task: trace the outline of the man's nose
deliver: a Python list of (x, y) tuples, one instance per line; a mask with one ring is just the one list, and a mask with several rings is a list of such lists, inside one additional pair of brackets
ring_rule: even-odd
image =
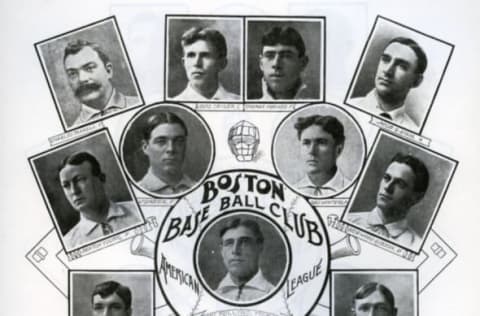
[(280, 54), (275, 54), (272, 60), (272, 66), (276, 68), (281, 67), (281, 58)]
[(392, 181), (387, 181), (384, 186), (386, 192), (389, 193), (393, 193), (393, 191), (394, 185)]
[(81, 69), (80, 69), (78, 74), (79, 78), (79, 81), (82, 82), (88, 81), (91, 78), (89, 73), (88, 72)]
[(384, 74), (391, 77), (393, 75), (394, 69), (395, 66), (393, 62), (389, 62), (384, 65), (383, 70)]
[(233, 246), (233, 249), (232, 250), (234, 254), (240, 254), (241, 252), (241, 243), (237, 241), (236, 240)]
[(70, 190), (72, 194), (77, 194), (81, 192), (81, 189), (79, 185), (78, 184), (78, 183), (73, 182), (71, 185)]
[(193, 61), (195, 66), (200, 67), (201, 67), (202, 63), (202, 59), (200, 55), (197, 55), (193, 57), (194, 59)]
[(167, 146), (166, 150), (169, 152), (173, 152), (175, 149), (174, 143), (173, 140), (169, 140), (168, 142), (167, 140), (167, 145), (165, 146)]

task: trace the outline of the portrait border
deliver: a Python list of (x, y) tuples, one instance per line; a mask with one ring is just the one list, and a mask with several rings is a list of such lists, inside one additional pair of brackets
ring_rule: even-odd
[[(418, 135), (422, 135), (425, 126), (429, 116), (444, 77), (446, 72), (455, 48), (456, 46), (446, 41), (425, 33), (419, 30), (378, 14), (375, 19), (374, 23), (366, 40), (351, 80), (343, 102), (344, 104), (362, 112), (370, 116), (388, 123), (414, 134)], [(438, 83), (435, 88), (431, 99), (430, 104), (426, 103), (427, 109), (419, 127), (417, 132), (385, 118), (379, 115), (376, 115), (361, 107), (348, 103), (354, 85), (357, 81), (361, 66), (365, 60), (367, 49), (371, 42), (379, 20), (383, 20), (389, 23), (403, 28), (446, 45), (451, 48), (447, 59), (440, 76)]]
[[(306, 199), (304, 200), (312, 207), (313, 212), (317, 217), (322, 228), (325, 232), (325, 242), (328, 258), (325, 271), (326, 276), (322, 286), (320, 289), (316, 298), (312, 305), (306, 314), (309, 315), (315, 308), (320, 300), (322, 295), (326, 289), (331, 269), (331, 260), (332, 262), (331, 253), (330, 240), (327, 228), (318, 210)], [(162, 285), (159, 272), (157, 268), (159, 263), (159, 260), (157, 255), (160, 248), (160, 235), (167, 223), (167, 219), (170, 215), (181, 199), (178, 199), (169, 209), (165, 215), (159, 228), (157, 238), (155, 241), (154, 256), (154, 265), (155, 275), (161, 292), (167, 305), (171, 308), (174, 313), (178, 315), (178, 313), (169, 299)], [(228, 169), (213, 173), (208, 177), (212, 177), (231, 172), (249, 172), (258, 173), (269, 176), (283, 182), (277, 175), (261, 170), (242, 168), (237, 169)]]
[[(244, 15), (230, 15), (188, 14), (165, 14), (164, 29), (164, 65), (163, 102), (170, 102), (188, 104), (242, 104), (245, 99), (243, 88), (245, 80), (245, 75), (243, 71), (244, 67), (244, 61), (245, 41), (244, 43), (245, 34)], [(220, 19), (228, 20), (229, 19), (238, 19), (241, 27), (242, 37), (239, 42), (242, 45), (239, 58), (240, 62), (240, 98), (237, 100), (198, 100), (194, 101), (184, 100), (176, 100), (174, 97), (168, 98), (168, 81), (169, 68), (168, 70), (169, 52), (170, 44), (168, 35), (169, 29), (169, 20), (172, 19), (182, 19), (181, 18), (194, 20), (203, 18), (211, 20)], [(227, 54), (228, 52), (228, 46), (227, 48)]]
[[(129, 55), (119, 26), (115, 14), (107, 17), (87, 24), (64, 32), (34, 43), (33, 45), (43, 73), (49, 89), (56, 110), (59, 117), (62, 128), (64, 132), (68, 132), (96, 123), (100, 122), (131, 110), (139, 108), (145, 105), (145, 100), (142, 92)], [(122, 53), (124, 53), (124, 61), (126, 62), (128, 70), (131, 75), (136, 91), (138, 92), (139, 104), (127, 107), (124, 109), (108, 115), (102, 116), (96, 119), (89, 120), (86, 122), (68, 127), (65, 121), (65, 119), (62, 113), (61, 106), (57, 100), (56, 93), (47, 70), (47, 66), (45, 64), (41, 53), (39, 47), (43, 44), (70, 34), (102, 24), (109, 21), (112, 21), (115, 30), (118, 36), (118, 41), (122, 49)]]
[[(327, 35), (326, 31), (327, 25), (327, 17), (323, 15), (247, 15), (243, 17), (245, 22), (244, 41), (245, 42), (243, 56), (244, 60), (243, 64), (244, 68), (243, 70), (244, 74), (243, 101), (244, 104), (295, 104), (326, 103), (326, 84), (327, 78), (326, 74), (327, 62), (326, 63), (327, 53), (326, 47), (327, 45)], [(246, 94), (247, 90), (247, 69), (248, 67), (246, 63), (247, 52), (246, 45), (248, 41), (248, 20), (261, 21), (266, 21), (270, 20), (275, 21), (299, 21), (315, 20), (321, 24), (321, 30), (319, 35), (321, 38), (320, 43), (322, 47), (318, 50), (320, 63), (319, 80), (319, 99), (296, 99), (288, 100), (284, 99), (276, 100), (263, 100), (248, 99)], [(283, 111), (267, 111), (270, 112), (285, 112)], [(255, 111), (244, 111), (247, 112), (257, 112)]]
[[(310, 103), (304, 106), (298, 108), (284, 116), (278, 125), (277, 125), (273, 134), (271, 148), (271, 158), (274, 169), (278, 176), (285, 185), (295, 193), (304, 197), (307, 199), (318, 200), (323, 200), (334, 199), (355, 185), (358, 181), (365, 167), (368, 157), (368, 151), (366, 139), (363, 129), (357, 120), (352, 114), (351, 112), (334, 103), (326, 102), (320, 102), (318, 103)], [(345, 114), (346, 117), (350, 119), (353, 124), (359, 132), (363, 147), (364, 154), (363, 160), (357, 171), (355, 176), (347, 186), (340, 191), (334, 194), (323, 197), (316, 197), (305, 194), (293, 187), (293, 185), (284, 180), (279, 171), (274, 153), (274, 149), (279, 130), (283, 127), (283, 125), (297, 113), (307, 109), (312, 106), (321, 106), (324, 105), (330, 106)]]
[[(142, 226), (146, 224), (146, 220), (142, 210), (134, 193), (125, 171), (119, 158), (119, 155), (113, 143), (109, 130), (105, 127), (81, 136), (43, 151), (27, 158), (41, 195), (51, 219), (56, 232), (63, 249), (67, 255), (67, 256), (73, 253), (79, 252), (84, 248), (103, 241), (109, 240), (118, 235)], [(87, 242), (70, 250), (67, 250), (60, 231), (60, 227), (55, 217), (54, 212), (45, 191), (42, 183), (36, 171), (36, 167), (34, 161), (51, 153), (68, 147), (73, 144), (81, 142), (87, 139), (104, 133), (113, 153), (113, 157), (116, 161), (119, 170), (125, 183), (127, 189), (137, 209), (141, 219), (140, 223), (127, 228), (92, 241)], [(115, 242), (80, 255), (79, 257), (93, 253), (109, 247), (115, 244)]]
[[(200, 282), (207, 292), (214, 298), (228, 305), (242, 307), (254, 306), (267, 301), (280, 291), (287, 280), (287, 278), (291, 271), (292, 261), (292, 252), (290, 243), (285, 233), (282, 229), (279, 224), (274, 221), (268, 216), (252, 208), (246, 207), (241, 208), (236, 208), (221, 212), (210, 220), (205, 227), (202, 228), (196, 241), (195, 242), (193, 253), (193, 264), (195, 272), (197, 275)], [(258, 216), (273, 226), (276, 230), (282, 236), (287, 253), (286, 259), (287, 259), (286, 269), (283, 270), (282, 276), (279, 282), (272, 291), (259, 300), (248, 301), (247, 303), (238, 303), (227, 300), (214, 293), (206, 283), (199, 268), (198, 259), (198, 254), (200, 239), (205, 237), (208, 229), (221, 220), (237, 215)]]
[(350, 273), (354, 274), (356, 271), (359, 274), (373, 274), (377, 273), (381, 274), (385, 274), (389, 273), (394, 274), (395, 272), (402, 273), (411, 273), (414, 278), (414, 284), (416, 292), (413, 297), (415, 301), (416, 305), (415, 310), (417, 314), (413, 316), (418, 316), (421, 314), (419, 313), (420, 299), (419, 274), (418, 269), (344, 269), (338, 268), (340, 269), (331, 269), (329, 274), (330, 278), (329, 291), (329, 316), (334, 316), (334, 310), (333, 301), (334, 295), (333, 291), (334, 285), (334, 274)]
[[(342, 222), (363, 232), (376, 238), (380, 239), (388, 244), (401, 248), (416, 255), (420, 254), (430, 232), (433, 228), (433, 224), (437, 216), (446, 195), (459, 163), (458, 161), (454, 159), (427, 147), (422, 146), (396, 134), (391, 133), (384, 130), (379, 130), (373, 142), (366, 162), (358, 180), (353, 190), (352, 196), (350, 197), (346, 206), (340, 218)], [(393, 138), (401, 142), (406, 143), (410, 146), (415, 148), (420, 151), (424, 151), (430, 155), (434, 155), (451, 163), (452, 167), (449, 177), (445, 181), (441, 192), (439, 196), (436, 200), (436, 204), (428, 225), (427, 225), (418, 250), (414, 250), (391, 240), (362, 227), (352, 223), (346, 220), (346, 216), (351, 210), (352, 205), (360, 189), (360, 182), (362, 182), (366, 174), (367, 169), (374, 157), (373, 156), (378, 145), (380, 139), (382, 135), (386, 135), (385, 137)]]
[(151, 316), (156, 316), (156, 285), (155, 270), (143, 269), (137, 269), (139, 270), (131, 269), (107, 269), (103, 270), (99, 269), (68, 269), (67, 283), (68, 289), (68, 293), (67, 297), (68, 301), (68, 316), (73, 316), (72, 295), (72, 278), (73, 274), (79, 273), (92, 274), (101, 274), (116, 273), (121, 274), (136, 273), (140, 273), (151, 274), (152, 292), (152, 305)]
[[(121, 164), (124, 169), (128, 179), (136, 189), (149, 196), (154, 198), (167, 200), (172, 199), (178, 199), (199, 187), (209, 175), (212, 169), (216, 157), (215, 139), (210, 127), (204, 117), (197, 111), (186, 105), (180, 103), (168, 101), (163, 101), (150, 104), (144, 107), (133, 115), (124, 126), (120, 137), (119, 146)], [(154, 194), (138, 185), (130, 173), (125, 163), (123, 152), (124, 144), (127, 132), (127, 131), (135, 120), (139, 118), (143, 113), (156, 107), (160, 107), (165, 106), (176, 107), (185, 111), (197, 118), (202, 125), (204, 125), (206, 131), (210, 138), (212, 150), (207, 168), (201, 179), (196, 181), (195, 185), (187, 190), (167, 196)]]

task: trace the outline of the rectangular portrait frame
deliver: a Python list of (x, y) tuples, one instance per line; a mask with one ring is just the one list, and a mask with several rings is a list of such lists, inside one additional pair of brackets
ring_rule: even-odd
[[(113, 245), (119, 242), (136, 236), (135, 229), (143, 226), (146, 222), (145, 217), (129, 182), (119, 160), (118, 155), (109, 133), (108, 129), (104, 128), (81, 137), (51, 148), (28, 158), (30, 166), (53, 224), (56, 232), (63, 248), (69, 260), (74, 260), (83, 256)], [(71, 249), (67, 249), (64, 239), (66, 232), (62, 233), (61, 226), (57, 217), (51, 199), (58, 200), (60, 199), (52, 197), (56, 194), (63, 194), (60, 189), (48, 185), (49, 177), (57, 177), (40, 170), (40, 166), (37, 165), (39, 160), (43, 159), (42, 165), (47, 169), (53, 169), (53, 163), (48, 161), (49, 155), (54, 155), (60, 151), (71, 151), (69, 147), (74, 146), (86, 141), (94, 142), (96, 139), (107, 143), (109, 147), (107, 151), (102, 153), (115, 162), (115, 167), (108, 166), (104, 163), (102, 167), (104, 172), (107, 168), (115, 173), (117, 180), (122, 181), (122, 187), (114, 194), (122, 197), (126, 195), (135, 207), (135, 215), (139, 218), (139, 222), (121, 229), (108, 235), (84, 243)], [(111, 185), (110, 190), (118, 189), (117, 185)], [(111, 152), (114, 157), (108, 157)], [(109, 180), (109, 175), (107, 174), (107, 183)], [(57, 167), (61, 161), (56, 162)], [(62, 204), (56, 201), (58, 205)], [(66, 200), (63, 204), (68, 203)]]
[[(87, 284), (80, 287), (79, 291), (90, 291), (94, 288), (87, 286), (92, 285), (96, 275), (98, 275), (100, 280), (107, 281), (115, 281), (130, 289), (132, 297), (132, 315), (140, 314), (147, 316), (154, 316), (156, 307), (156, 287), (155, 270), (150, 270), (80, 270), (68, 270), (68, 297), (69, 307), (68, 316), (80, 316), (74, 310), (75, 305), (84, 307), (86, 303), (89, 308), (91, 307), (87, 303), (92, 303), (90, 295), (86, 297), (75, 299), (73, 294), (74, 290), (74, 280), (75, 276), (84, 276), (89, 280), (83, 281)], [(139, 298), (142, 300), (149, 295), (142, 295), (135, 292), (142, 289), (150, 291), (149, 310), (139, 310), (138, 303)], [(141, 284), (145, 282), (145, 279), (148, 281), (149, 284)], [(149, 311), (149, 315), (145, 313)], [(106, 277), (110, 275), (112, 277)]]
[[(73, 130), (83, 126), (98, 122), (125, 112), (145, 105), (144, 98), (139, 86), (138, 81), (136, 76), (115, 16), (111, 16), (94, 22), (68, 31), (35, 43), (34, 46), (58, 114), (62, 127), (65, 132)], [(109, 42), (110, 48), (106, 54), (113, 52), (119, 56), (110, 56), (110, 61), (113, 65), (113, 79), (112, 85), (115, 91), (122, 93), (118, 88), (118, 86), (135, 94), (136, 102), (131, 105), (126, 104), (125, 108), (87, 121), (79, 124), (75, 124), (72, 112), (75, 107), (80, 107), (81, 103), (77, 100), (75, 100), (72, 92), (65, 79), (58, 73), (64, 71), (62, 60), (61, 65), (57, 58), (61, 58), (59, 50), (55, 45), (56, 42), (60, 42), (80, 32), (89, 32), (90, 35), (97, 33), (100, 39), (104, 41)], [(107, 30), (101, 30), (106, 34), (101, 34), (99, 27), (105, 27), (110, 24), (115, 34), (107, 34)], [(116, 64), (116, 60), (120, 65)]]
[[(385, 17), (378, 15), (375, 20), (374, 24), (366, 41), (343, 103), (385, 122), (420, 135), (422, 134), (426, 122), (445, 74), (454, 50), (454, 45), (435, 37)], [(375, 89), (375, 78), (378, 64), (381, 54), (379, 54), (380, 50), (390, 40), (397, 37), (404, 37), (418, 41), (420, 46), (425, 52), (427, 59), (427, 67), (424, 73), (423, 78), (417, 88), (411, 88), (415, 91), (409, 91), (404, 104), (407, 116), (413, 116), (410, 114), (415, 114), (418, 125), (418, 128), (410, 128), (396, 123), (389, 119), (375, 114), (361, 106), (360, 97)]]
[[(423, 147), (396, 135), (380, 130), (375, 139), (369, 153), (368, 159), (344, 211), (340, 220), (361, 233), (354, 234), (363, 240), (383, 249), (388, 249), (402, 256), (409, 257), (413, 254), (419, 255), (435, 220), (458, 165), (458, 161), (428, 148)], [(352, 213), (356, 214), (351, 210), (357, 208), (361, 210), (370, 212), (376, 205), (376, 197), (381, 179), (392, 158), (397, 153), (408, 154), (416, 157), (426, 165), (429, 175), (429, 182), (426, 193), (419, 202), (409, 208), (406, 219), (411, 223), (413, 218), (416, 229), (421, 229), (420, 242), (416, 247), (408, 247), (400, 243), (369, 230), (359, 224), (350, 222), (346, 217)], [(369, 236), (374, 238), (365, 238), (365, 234)], [(371, 202), (373, 196), (375, 203)]]
[[(336, 316), (347, 315), (345, 310), (352, 308), (354, 294), (357, 289), (366, 282), (375, 282), (383, 285), (393, 292), (396, 308), (402, 302), (404, 306), (412, 303), (413, 307), (411, 311), (403, 312), (400, 309), (396, 316), (419, 316), (419, 284), (418, 271), (411, 269), (331, 269), (330, 274), (330, 316)], [(342, 302), (335, 302), (335, 294), (339, 289), (336, 287), (342, 287), (342, 285), (347, 287), (347, 293), (342, 293)], [(339, 304), (340, 308), (344, 309), (341, 314), (336, 314), (335, 304)], [(412, 288), (410, 292), (409, 289), (402, 289), (400, 288), (410, 281)], [(403, 279), (401, 280), (395, 280), (395, 277)], [(341, 280), (343, 278), (346, 280)], [(413, 314), (408, 313), (413, 312)]]

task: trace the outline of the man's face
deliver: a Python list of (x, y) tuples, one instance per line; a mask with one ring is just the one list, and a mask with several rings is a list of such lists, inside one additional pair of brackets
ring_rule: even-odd
[(60, 182), (67, 199), (74, 209), (81, 212), (84, 210), (99, 210), (104, 203), (106, 199), (104, 188), (104, 184), (100, 178), (92, 174), (90, 162), (85, 161), (78, 165), (73, 165), (67, 164), (59, 173)]
[(95, 104), (102, 101), (104, 107), (110, 95), (106, 95), (111, 92), (112, 86), (110, 80), (113, 74), (113, 68), (111, 63), (104, 64), (95, 50), (88, 46), (86, 46), (80, 50), (77, 54), (68, 55), (65, 60), (65, 68), (69, 83), (76, 97), (83, 103), (88, 105)]
[(396, 309), (390, 305), (383, 295), (377, 290), (366, 297), (362, 299), (356, 299), (354, 303), (354, 316), (396, 316)]
[(323, 130), (323, 127), (316, 125), (311, 125), (302, 131), (300, 138), (301, 147), (300, 154), (308, 174), (327, 172), (331, 171), (336, 165), (336, 161), (343, 148), (343, 144), (337, 144), (331, 134)]
[(189, 82), (195, 87), (200, 89), (203, 87), (208, 87), (218, 84), (218, 74), (226, 65), (226, 58), (219, 58), (214, 46), (210, 43), (204, 40), (198, 40), (193, 43), (183, 47), (184, 55), (182, 59)]
[(260, 68), (263, 73), (263, 77), (270, 89), (275, 93), (283, 93), (293, 88), (299, 81), (301, 73), (304, 69), (309, 59), (305, 56), (300, 57), (296, 47), (287, 45), (278, 44), (274, 46), (264, 46), (260, 58)]
[(388, 167), (384, 174), (380, 184), (377, 196), (377, 206), (383, 211), (385, 215), (396, 215), (405, 216), (411, 206), (417, 202), (419, 198), (418, 193), (414, 192), (415, 175), (412, 169), (407, 164), (396, 162), (392, 162)]
[(409, 46), (394, 42), (387, 46), (380, 59), (377, 70), (375, 80), (375, 85), (377, 93), (381, 96), (396, 97), (405, 97), (411, 88), (418, 86), (421, 83), (422, 75), (416, 73), (418, 59), (414, 51)]
[(186, 138), (185, 131), (180, 124), (163, 123), (157, 126), (151, 131), (150, 138), (148, 141), (143, 140), (143, 151), (148, 156), (151, 166), (157, 170), (161, 170), (170, 174), (176, 174), (181, 173), (182, 166), (184, 159), (186, 144)]
[(131, 310), (126, 307), (124, 302), (118, 295), (117, 293), (114, 293), (104, 298), (103, 298), (98, 294), (93, 297), (93, 311), (92, 316), (131, 316)]
[(222, 237), (222, 255), (225, 266), (230, 274), (236, 278), (246, 281), (247, 278), (251, 278), (257, 273), (259, 264), (259, 257), (262, 250), (262, 244), (257, 243), (255, 235), (249, 228), (242, 226), (238, 226), (238, 227), (227, 230)]

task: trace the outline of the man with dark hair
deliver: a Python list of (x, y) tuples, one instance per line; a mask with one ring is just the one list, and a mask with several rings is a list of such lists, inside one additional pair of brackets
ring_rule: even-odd
[(304, 194), (311, 196), (319, 197), (330, 196), (344, 189), (350, 182), (337, 165), (337, 160), (343, 150), (345, 140), (343, 124), (336, 118), (329, 115), (324, 116), (320, 115), (313, 115), (306, 117), (299, 117), (294, 126), (297, 131), (297, 135), (300, 142), (300, 155), (305, 169), (306, 175), (298, 182), (293, 186)]
[(411, 130), (417, 130), (419, 126), (408, 114), (405, 110), (411, 105), (406, 105), (405, 102), (410, 89), (418, 87), (421, 83), (427, 66), (427, 58), (425, 53), (421, 47), (412, 39), (401, 37), (396, 37), (389, 41), (384, 50), (380, 58), (374, 80), (375, 88), (364, 97), (352, 99), (353, 104), (362, 107), (371, 113), (382, 117)]
[(98, 284), (97, 284), (91, 296), (92, 308), (92, 316), (132, 316), (132, 295), (129, 288), (120, 284), (120, 283), (113, 281), (108, 281)]
[(356, 292), (353, 298), (352, 312), (352, 316), (397, 316), (397, 309), (395, 306), (395, 301), (393, 293), (384, 285), (375, 282), (371, 282), (361, 286)]
[(149, 161), (149, 168), (146, 174), (139, 182), (139, 186), (152, 193), (163, 195), (173, 195), (188, 190), (194, 185), (194, 181), (189, 178), (182, 170), (185, 154), (188, 131), (186, 125), (180, 117), (171, 112), (159, 112), (148, 117), (143, 130), (142, 148)]
[(69, 84), (78, 100), (81, 102), (81, 107), (80, 112), (73, 124), (75, 126), (100, 117), (126, 108), (126, 107), (138, 104), (140, 98), (132, 96), (126, 96), (113, 87), (111, 80), (114, 72), (114, 68), (109, 58), (97, 44), (82, 40), (78, 40), (68, 43), (65, 48), (63, 61)]
[(65, 195), (67, 199), (73, 208), (80, 213), (80, 221), (72, 228), (67, 232), (63, 239), (67, 250), (72, 250), (85, 244), (133, 226), (142, 222), (135, 204), (131, 201), (119, 202), (114, 202), (109, 199), (105, 191), (106, 176), (102, 171), (98, 160), (91, 154), (87, 152), (78, 152), (67, 156), (62, 162), (58, 169), (58, 176)]
[(260, 256), (263, 250), (264, 237), (257, 222), (253, 220), (237, 217), (228, 222), (220, 231), (221, 245), (221, 252), (224, 264), (228, 272), (227, 274), (219, 284), (215, 292), (226, 299), (234, 301), (250, 301), (258, 299), (268, 294), (275, 287), (264, 276), (259, 266)]
[(224, 36), (217, 30), (210, 28), (193, 27), (186, 31), (182, 36), (181, 43), (183, 50), (183, 55), (182, 60), (188, 80), (186, 88), (178, 95), (173, 98), (184, 101), (223, 100), (240, 100), (239, 95), (229, 92), (223, 87), (219, 81), (219, 74), (227, 65), (227, 45)]
[[(262, 94), (259, 99), (266, 101), (275, 100), (310, 99), (318, 98), (318, 95), (313, 95), (301, 78), (302, 73), (308, 63), (308, 59), (304, 42), (298, 31), (291, 27), (281, 27), (275, 26), (262, 36), (262, 49), (259, 58), (259, 66), (263, 75), (262, 82)], [(249, 95), (249, 98), (259, 98), (254, 95)]]
[(353, 223), (372, 231), (378, 235), (392, 240), (403, 246), (415, 249), (421, 244), (421, 237), (410, 227), (406, 218), (412, 206), (419, 202), (423, 197), (427, 190), (429, 182), (429, 173), (424, 163), (419, 159), (411, 155), (405, 155), (398, 152), (392, 159), (385, 172), (380, 183), (376, 198), (376, 206), (371, 212), (354, 212), (349, 214), (347, 219)]

